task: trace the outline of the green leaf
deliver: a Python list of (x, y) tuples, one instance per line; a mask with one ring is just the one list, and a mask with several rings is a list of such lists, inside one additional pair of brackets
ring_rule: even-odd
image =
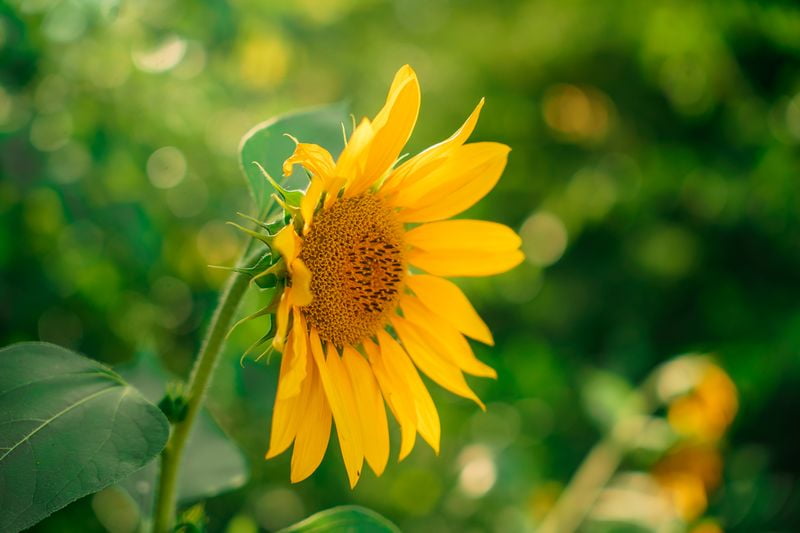
[[(242, 454), (213, 420), (204, 408), (199, 415), (183, 456), (178, 482), (178, 499), (182, 502), (194, 501), (240, 487), (248, 480), (248, 470), (246, 462)], [(144, 350), (133, 363), (117, 369), (129, 382), (137, 386), (144, 396), (154, 402), (158, 401), (164, 396), (166, 384), (173, 378), (164, 369), (155, 354)], [(142, 516), (150, 516), (153, 505), (154, 492), (158, 467), (155, 462), (122, 482), (121, 486), (128, 491), (140, 507)]]
[(0, 532), (14, 532), (27, 528), (80, 497), (99, 491), (140, 469), (160, 452), (166, 443), (169, 432), (168, 422), (159, 409), (107, 367), (69, 350), (48, 343), (20, 343), (0, 349)]
[(400, 529), (388, 520), (372, 510), (357, 506), (341, 506), (325, 510), (315, 514), (296, 524), (284, 529), (279, 533), (321, 533), (325, 532), (348, 533), (399, 533)]
[(240, 162), (249, 188), (260, 214), (265, 214), (270, 202), (270, 195), (275, 191), (254, 162), (258, 163), (280, 184), (288, 189), (304, 189), (308, 183), (305, 173), (297, 167), (291, 176), (284, 178), (282, 174), (282, 163), (293, 153), (295, 144), (293, 140), (284, 135), (288, 133), (302, 142), (318, 144), (328, 149), (335, 159), (344, 147), (342, 124), (349, 124), (348, 104), (338, 103), (328, 106), (315, 108), (276, 117), (259, 124), (250, 130), (243, 138), (240, 145)]

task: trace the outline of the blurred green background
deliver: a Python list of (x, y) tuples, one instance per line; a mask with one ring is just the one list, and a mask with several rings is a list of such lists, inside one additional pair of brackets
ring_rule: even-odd
[[(208, 500), (209, 531), (271, 531), (331, 505), (352, 502), (372, 507), (408, 531), (532, 531), (604, 428), (601, 399), (642, 380), (660, 363), (687, 351), (713, 352), (739, 389), (739, 413), (723, 444), (724, 471), (704, 513), (727, 532), (796, 531), (800, 528), (800, 425), (800, 239), (800, 7), (789, 1), (609, 1), (301, 0), (287, 3), (258, 0), (0, 0), (0, 344), (40, 338), (72, 348), (115, 366), (154, 353), (175, 373), (185, 376), (225, 275), (205, 265), (233, 263), (245, 240), (224, 222), (252, 209), (236, 158), (239, 138), (258, 121), (300, 107), (348, 99), (357, 117), (378, 111), (395, 69), (408, 62), (419, 72), (423, 95), (420, 119), (408, 150), (413, 153), (451, 134), (483, 95), (488, 100), (473, 140), (496, 140), (512, 146), (509, 165), (497, 188), (467, 215), (503, 222), (521, 231), (528, 262), (506, 275), (461, 283), (496, 335), (496, 348), (475, 347), (478, 355), (498, 369), (499, 379), (470, 381), (488, 405), (488, 413), (431, 386), (443, 419), (442, 452), (438, 458), (421, 440), (407, 461), (391, 464), (381, 479), (368, 472), (351, 492), (335, 443), (316, 475), (295, 487), (288, 483), (288, 454), (263, 462), (278, 365), (238, 359), (267, 323), (249, 323), (233, 335), (209, 400), (210, 409), (239, 445), (251, 468), (246, 485)], [(78, 501), (36, 527), (37, 531), (130, 531), (131, 522), (109, 516), (107, 494)], [(622, 527), (590, 518), (585, 531), (622, 531)], [(623, 469), (646, 471), (649, 459), (632, 457)], [(253, 311), (265, 298), (253, 290), (244, 307)]]

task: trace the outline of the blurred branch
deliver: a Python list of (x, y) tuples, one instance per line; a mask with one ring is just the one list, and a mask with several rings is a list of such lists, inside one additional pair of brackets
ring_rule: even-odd
[(655, 387), (663, 367), (654, 370), (638, 389), (632, 393), (629, 401), (643, 407), (637, 415), (621, 417), (614, 425), (607, 435), (590, 450), (559, 498), (542, 522), (539, 533), (570, 533), (576, 530), (583, 522), (603, 489), (617, 470), (622, 460), (637, 440), (648, 420), (648, 414), (655, 410), (660, 403)]

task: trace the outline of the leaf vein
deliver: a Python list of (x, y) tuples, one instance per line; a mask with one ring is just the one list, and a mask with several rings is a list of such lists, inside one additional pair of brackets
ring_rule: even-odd
[(32, 431), (23, 437), (20, 441), (16, 443), (6, 452), (0, 457), (0, 463), (20, 445), (30, 440), (38, 432), (56, 419), (77, 407), (108, 391), (116, 389), (118, 385), (114, 384), (109, 386), (81, 399), (65, 408), (46, 420)]

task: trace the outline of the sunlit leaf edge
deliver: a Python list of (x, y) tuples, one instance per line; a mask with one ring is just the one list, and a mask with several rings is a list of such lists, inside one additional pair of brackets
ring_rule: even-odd
[(335, 507), (318, 512), (297, 523), (279, 531), (279, 533), (292, 533), (339, 532), (343, 531), (400, 533), (400, 529), (387, 519), (371, 509), (355, 505), (344, 505)]

